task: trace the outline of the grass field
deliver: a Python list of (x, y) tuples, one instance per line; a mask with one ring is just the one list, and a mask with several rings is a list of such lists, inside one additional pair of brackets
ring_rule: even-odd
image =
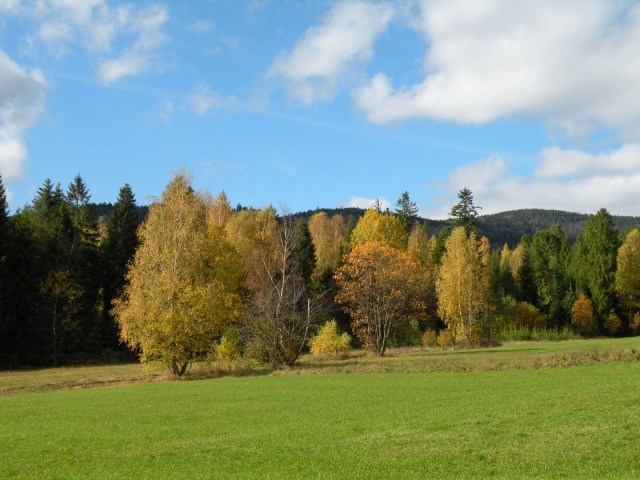
[[(344, 361), (303, 359), (298, 368), (259, 375), (192, 381), (172, 381), (161, 375), (150, 377), (134, 365), (106, 367), (90, 372), (81, 368), (50, 371), (0, 373), (0, 446), (0, 478), (564, 478), (640, 478), (640, 338), (505, 346), (497, 349), (442, 352), (420, 350), (392, 351), (390, 357), (381, 359), (355, 354)], [(63, 379), (43, 382), (43, 372), (57, 372)], [(74, 388), (98, 384), (110, 384), (100, 388)]]

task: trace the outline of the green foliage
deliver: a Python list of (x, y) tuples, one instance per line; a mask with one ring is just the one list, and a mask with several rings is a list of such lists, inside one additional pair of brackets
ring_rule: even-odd
[(306, 285), (311, 286), (311, 280), (316, 264), (316, 258), (314, 245), (312, 241), (308, 225), (304, 219), (297, 222), (296, 229), (296, 241), (295, 249), (299, 264), (302, 276)]
[(612, 218), (605, 209), (600, 209), (597, 214), (589, 218), (583, 238), (585, 248), (584, 256), (581, 260), (586, 265), (586, 277), (589, 295), (593, 302), (597, 317), (603, 322), (609, 312), (617, 307), (615, 292), (615, 277), (617, 261), (617, 254), (620, 243), (618, 233), (615, 228)]
[(507, 342), (508, 341), (558, 341), (575, 340), (581, 337), (567, 326), (566, 326), (559, 329), (555, 328), (548, 329), (544, 328), (508, 327), (500, 330), (498, 337), (499, 340)]
[(415, 202), (410, 201), (409, 193), (405, 190), (396, 202), (396, 207), (395, 212), (405, 232), (405, 235), (408, 236), (417, 218), (418, 208)]
[(475, 206), (473, 202), (473, 196), (471, 190), (465, 187), (458, 192), (457, 196), (459, 200), (457, 204), (452, 207), (449, 214), (449, 218), (453, 227), (463, 227), (467, 235), (473, 234), (478, 235), (478, 215), (477, 210), (482, 207)]
[(349, 351), (351, 347), (351, 338), (347, 332), (340, 333), (336, 321), (332, 319), (324, 324), (319, 330), (317, 334), (309, 340), (309, 345), (311, 353), (316, 356), (335, 354), (336, 356), (343, 355)]

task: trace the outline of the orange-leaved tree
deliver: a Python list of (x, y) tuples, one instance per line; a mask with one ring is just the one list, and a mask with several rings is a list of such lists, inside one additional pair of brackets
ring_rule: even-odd
[(597, 323), (594, 314), (592, 301), (583, 294), (574, 302), (572, 309), (572, 324), (579, 333), (586, 334), (590, 334), (595, 332), (597, 328)]
[(395, 327), (408, 319), (424, 316), (425, 308), (421, 293), (421, 266), (406, 253), (383, 244), (371, 242), (359, 244), (345, 257), (343, 265), (337, 270), (335, 278), (339, 289), (336, 299), (352, 317), (352, 329), (364, 344), (380, 355), (384, 355), (390, 335)]

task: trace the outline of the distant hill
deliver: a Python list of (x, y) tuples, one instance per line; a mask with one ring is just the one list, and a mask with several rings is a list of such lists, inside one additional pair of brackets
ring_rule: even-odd
[[(531, 238), (537, 232), (559, 224), (571, 242), (574, 242), (578, 235), (584, 231), (589, 215), (555, 210), (531, 209), (522, 209), (480, 216), (479, 223), (481, 233), (487, 236), (494, 247), (507, 243), (512, 247), (516, 245), (521, 237), (526, 234)], [(622, 232), (640, 225), (640, 217), (622, 216), (613, 216), (613, 220), (617, 229)]]
[[(511, 247), (515, 247), (522, 236), (526, 234), (531, 238), (537, 232), (559, 224), (572, 243), (578, 235), (584, 231), (589, 215), (585, 214), (555, 210), (533, 209), (520, 209), (488, 215), (479, 215), (479, 226), (481, 234), (488, 237), (492, 246), (497, 249), (506, 243)], [(295, 217), (308, 219), (317, 212), (324, 212), (330, 216), (337, 214), (342, 215), (348, 228), (353, 228), (361, 216), (365, 213), (365, 209), (348, 207), (331, 209), (327, 208), (321, 208), (295, 213)], [(622, 232), (640, 226), (640, 217), (622, 216), (613, 216), (613, 220), (617, 229)], [(438, 236), (442, 229), (450, 224), (448, 220), (435, 220), (419, 218), (419, 222), (428, 224), (428, 234)], [(113, 205), (108, 203), (93, 204), (93, 206), (98, 216), (108, 217), (113, 209)], [(139, 206), (137, 210), (141, 220), (145, 219), (149, 206)]]

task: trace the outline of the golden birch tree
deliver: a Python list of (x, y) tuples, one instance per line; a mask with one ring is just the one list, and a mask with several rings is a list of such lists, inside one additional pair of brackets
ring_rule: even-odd
[(338, 214), (329, 217), (325, 212), (318, 212), (311, 217), (309, 221), (309, 230), (315, 248), (316, 260), (315, 277), (327, 270), (334, 271), (337, 267), (340, 261), (341, 249), (345, 234), (345, 225), (343, 217)]
[(617, 258), (617, 268), (615, 280), (615, 289), (621, 303), (630, 309), (640, 307), (640, 230), (634, 228), (628, 235), (618, 251)]
[(478, 241), (473, 233), (468, 237), (463, 227), (455, 227), (446, 242), (446, 251), (442, 259), (436, 283), (436, 288), (438, 300), (438, 313), (454, 336), (456, 341), (470, 341), (478, 337), (480, 327), (488, 309), (488, 272), (487, 263), (488, 241)]
[(141, 362), (157, 361), (166, 365), (174, 375), (182, 376), (190, 363), (209, 351), (228, 325), (242, 314), (243, 309), (238, 290), (240, 264), (237, 256), (221, 235), (212, 237), (208, 235), (206, 207), (204, 199), (192, 189), (190, 179), (184, 174), (178, 174), (173, 178), (160, 199), (150, 206), (148, 217), (139, 230), (140, 243), (127, 274), (127, 283), (121, 297), (114, 302), (114, 314), (120, 328), (120, 337), (129, 347), (139, 351)]
[(380, 355), (384, 355), (389, 337), (396, 327), (410, 318), (419, 318), (424, 316), (425, 307), (421, 299), (421, 277), (419, 264), (406, 253), (380, 243), (369, 242), (357, 245), (345, 258), (344, 264), (337, 270), (335, 278), (339, 289), (336, 299), (352, 317), (352, 330), (368, 348)]
[(365, 213), (359, 220), (351, 235), (350, 243), (353, 246), (369, 242), (377, 242), (401, 250), (405, 249), (406, 245), (404, 229), (399, 219), (394, 215), (387, 213), (382, 213), (375, 209), (369, 209)]

